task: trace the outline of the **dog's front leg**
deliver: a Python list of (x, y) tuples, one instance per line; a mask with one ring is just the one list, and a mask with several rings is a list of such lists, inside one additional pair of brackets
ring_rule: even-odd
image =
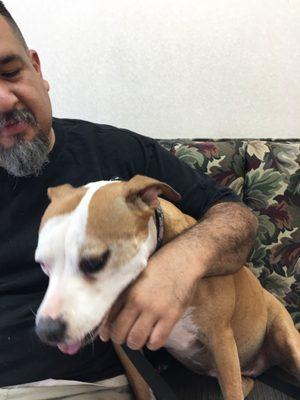
[(244, 400), (244, 395), (242, 387), (242, 380), (237, 348), (233, 333), (230, 327), (222, 330), (218, 329), (215, 329), (210, 341), (210, 349), (212, 353), (217, 373), (218, 380), (225, 400)]
[(149, 400), (153, 399), (152, 393), (148, 385), (138, 371), (120, 345), (113, 344), (115, 350), (123, 366), (128, 380), (135, 397), (135, 400)]

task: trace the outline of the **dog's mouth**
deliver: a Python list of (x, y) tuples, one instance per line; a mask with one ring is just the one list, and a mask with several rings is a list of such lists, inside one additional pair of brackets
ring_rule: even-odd
[(65, 343), (58, 343), (57, 346), (61, 352), (65, 354), (72, 355), (76, 354), (80, 349), (81, 348), (93, 342), (98, 336), (98, 332), (101, 325), (101, 323), (100, 323), (91, 331), (87, 333), (85, 337), (83, 339), (74, 341), (68, 341)]

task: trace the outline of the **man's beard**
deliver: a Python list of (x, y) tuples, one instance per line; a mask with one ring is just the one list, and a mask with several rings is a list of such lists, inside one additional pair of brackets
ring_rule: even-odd
[(8, 173), (17, 177), (23, 177), (33, 175), (39, 175), (43, 168), (43, 166), (49, 162), (48, 156), (50, 143), (49, 141), (49, 137), (38, 125), (33, 115), (28, 110), (16, 110), (5, 114), (4, 118), (0, 118), (0, 129), (6, 125), (7, 121), (21, 122), (25, 121), (31, 126), (37, 128), (37, 135), (31, 140), (26, 140), (21, 133), (15, 136), (16, 143), (11, 148), (7, 149), (0, 145), (0, 166), (5, 169)]

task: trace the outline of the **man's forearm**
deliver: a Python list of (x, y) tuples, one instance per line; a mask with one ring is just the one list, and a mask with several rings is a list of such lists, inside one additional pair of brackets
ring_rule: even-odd
[(166, 255), (174, 250), (178, 254), (182, 253), (184, 264), (194, 266), (194, 272), (200, 277), (228, 274), (237, 271), (246, 261), (253, 246), (256, 235), (258, 224), (256, 217), (247, 207), (240, 203), (228, 202), (224, 202), (211, 207), (201, 220), (197, 224), (180, 235), (165, 246)]

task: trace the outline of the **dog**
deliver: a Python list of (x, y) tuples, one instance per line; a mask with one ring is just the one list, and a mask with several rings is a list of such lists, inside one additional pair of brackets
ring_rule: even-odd
[[(99, 327), (115, 301), (128, 285), (133, 282), (146, 267), (149, 258), (156, 248), (158, 239), (155, 213), (158, 208), (162, 209), (164, 216), (163, 244), (195, 224), (196, 220), (184, 214), (172, 203), (180, 200), (180, 195), (166, 184), (151, 178), (137, 175), (128, 181), (99, 181), (77, 188), (67, 184), (48, 189), (48, 195), (51, 201), (42, 218), (35, 258), (49, 278), (49, 285), (36, 317), (36, 331), (42, 341), (56, 346), (65, 353), (74, 354), (84, 345), (98, 336)], [(182, 317), (173, 329), (165, 347), (183, 365), (197, 373), (217, 377), (225, 400), (243, 400), (254, 386), (253, 378), (271, 366), (280, 365), (300, 380), (300, 336), (284, 306), (272, 295), (264, 289), (250, 270), (245, 266), (232, 275), (201, 278), (189, 304)], [(115, 347), (126, 368), (138, 399), (147, 400), (149, 392), (120, 347)]]

